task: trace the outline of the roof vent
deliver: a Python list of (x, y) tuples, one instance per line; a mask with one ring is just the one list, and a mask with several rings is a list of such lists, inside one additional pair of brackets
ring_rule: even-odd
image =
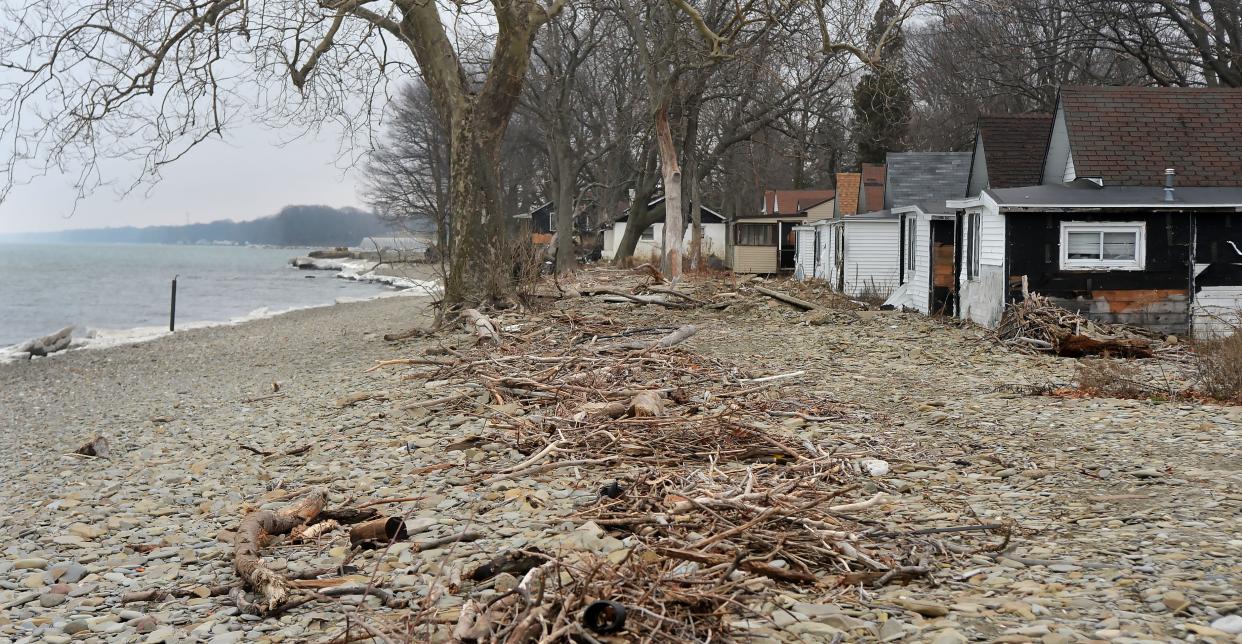
[(1165, 170), (1164, 199), (1165, 202), (1174, 202), (1174, 189), (1175, 171), (1172, 167)]

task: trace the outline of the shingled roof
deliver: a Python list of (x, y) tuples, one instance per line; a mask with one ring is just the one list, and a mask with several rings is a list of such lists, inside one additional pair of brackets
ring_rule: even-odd
[(885, 194), (885, 207), (889, 209), (907, 206), (917, 206), (926, 213), (947, 213), (946, 200), (959, 199), (966, 195), (972, 153), (966, 152), (907, 152), (903, 153), (888, 153), (887, 158), (887, 176)]
[(1165, 168), (1175, 168), (1178, 186), (1242, 186), (1242, 89), (1196, 88), (1066, 87), (1060, 93), (1060, 105), (1065, 117), (1075, 174), (1080, 177), (1101, 177), (1106, 185), (1153, 186), (1162, 183)]
[(1054, 116), (1046, 113), (1026, 113), (1022, 114), (990, 115), (981, 116), (978, 121), (978, 135), (982, 141), (984, 160), (975, 159), (975, 163), (986, 162), (988, 185), (994, 188), (1004, 188), (1035, 185), (1041, 182), (1043, 161)]
[(761, 214), (756, 216), (779, 214), (786, 215), (796, 215), (807, 209), (820, 204), (834, 197), (836, 191), (828, 189), (826, 190), (767, 190), (764, 194), (764, 206)]

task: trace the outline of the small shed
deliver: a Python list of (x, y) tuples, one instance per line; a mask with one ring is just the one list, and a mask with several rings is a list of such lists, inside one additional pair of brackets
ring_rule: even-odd
[(820, 219), (831, 217), (835, 204), (835, 190), (766, 190), (761, 211), (752, 215), (740, 215), (730, 224), (732, 240), (728, 263), (736, 274), (772, 274), (795, 271), (798, 259), (798, 237), (795, 228)]

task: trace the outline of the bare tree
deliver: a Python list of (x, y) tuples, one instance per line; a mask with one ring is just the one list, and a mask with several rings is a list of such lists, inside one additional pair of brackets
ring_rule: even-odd
[(390, 116), (384, 137), (367, 158), (362, 191), (364, 199), (384, 218), (399, 225), (412, 218), (425, 217), (435, 222), (437, 231), (437, 246), (444, 249), (450, 224), (449, 201), (449, 151), (447, 127), (438, 116), (428, 91), (422, 83), (411, 83), (402, 89), (390, 106)]
[(274, 0), (258, 3), (241, 0), (34, 0), (5, 6), (0, 36), (0, 63), (18, 78), (4, 87), (0, 109), (8, 118), (0, 128), (0, 140), (12, 147), (3, 185), (11, 186), (21, 163), (41, 159), (43, 168), (81, 165), (80, 188), (84, 192), (98, 185), (100, 161), (111, 156), (139, 159), (149, 177), (244, 114), (272, 123), (312, 128), (333, 119), (352, 132), (367, 128), (391, 78), (407, 79), (416, 72), (423, 80), (449, 132), (451, 239), (445, 294), (448, 303), (505, 298), (503, 285), (484, 278), (504, 225), (497, 170), (505, 132), (525, 78), (531, 45), (538, 29), (561, 10), (566, 0), (545, 5), (535, 0), (493, 0), (489, 3), (416, 0)]

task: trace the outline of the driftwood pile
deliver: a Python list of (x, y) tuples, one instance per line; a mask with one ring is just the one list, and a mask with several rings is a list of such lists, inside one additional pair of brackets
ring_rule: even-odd
[(1149, 358), (1154, 356), (1156, 347), (1151, 337), (1131, 327), (1097, 322), (1053, 304), (1045, 297), (1032, 293), (1020, 302), (1008, 305), (994, 335), (999, 342), (1016, 349), (1031, 352), (1050, 352), (1063, 357), (1081, 357), (1099, 355), (1127, 358)]
[[(457, 393), (404, 405), (486, 418), (487, 433), (472, 440), (506, 444), (526, 456), (518, 462), (496, 467), (474, 481), (481, 491), (529, 478), (571, 477), (562, 484), (598, 489), (598, 500), (581, 507), (573, 520), (626, 544), (621, 551), (549, 553), (534, 549), (505, 552), (467, 576), (484, 584), (503, 571), (520, 580), (516, 587), (488, 601), (469, 599), (453, 629), (457, 641), (500, 642), (593, 641), (614, 631), (627, 641), (717, 641), (742, 635), (737, 620), (770, 620), (752, 608), (774, 599), (782, 586), (823, 595), (857, 596), (874, 587), (928, 576), (954, 551), (924, 532), (891, 524), (887, 510), (895, 502), (880, 479), (869, 478), (853, 454), (838, 453), (781, 428), (781, 421), (830, 423), (848, 418), (852, 412), (796, 388), (801, 372), (763, 376), (682, 348), (697, 326), (629, 327), (615, 318), (572, 309), (547, 315), (487, 319), (487, 328), (500, 330), (498, 341), (477, 331), (486, 323), (473, 311), (462, 324), (476, 340), (472, 348), (452, 347), (436, 355), (385, 361), (375, 368), (407, 366), (406, 380), (442, 382)], [(996, 524), (972, 524), (953, 531), (977, 538), (1006, 529)], [(435, 620), (431, 609), (404, 618), (417, 623)]]

